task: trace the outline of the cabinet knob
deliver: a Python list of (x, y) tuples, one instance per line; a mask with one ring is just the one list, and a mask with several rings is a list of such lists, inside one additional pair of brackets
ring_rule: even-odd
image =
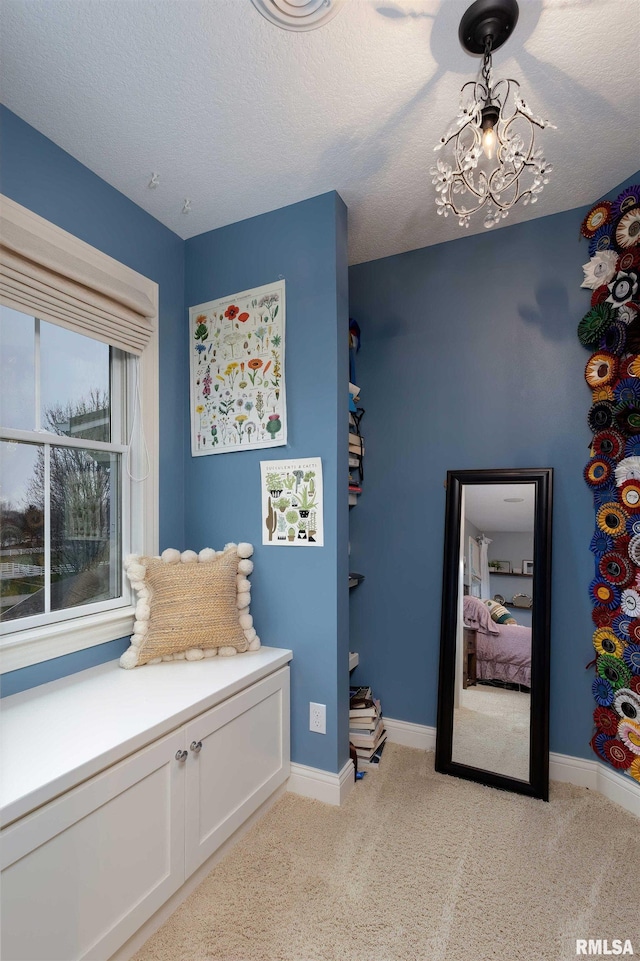
[(188, 755), (188, 751), (184, 750), (178, 750), (176, 753), (175, 758), (177, 761), (184, 762), (186, 759)]
[(190, 746), (190, 750), (195, 753), (199, 753), (202, 747), (202, 741), (193, 741)]

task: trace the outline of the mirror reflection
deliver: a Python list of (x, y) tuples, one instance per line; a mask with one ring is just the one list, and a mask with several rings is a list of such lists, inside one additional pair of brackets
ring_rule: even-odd
[(535, 505), (536, 484), (463, 484), (461, 492), (458, 608), (455, 629), (456, 645), (452, 757), (455, 762), (525, 781), (529, 781), (531, 710), (531, 675)]

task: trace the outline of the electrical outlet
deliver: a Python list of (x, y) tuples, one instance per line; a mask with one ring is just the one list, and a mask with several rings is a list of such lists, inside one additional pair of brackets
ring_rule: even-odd
[(322, 734), (326, 734), (326, 705), (312, 702), (310, 702), (309, 727), (310, 731)]

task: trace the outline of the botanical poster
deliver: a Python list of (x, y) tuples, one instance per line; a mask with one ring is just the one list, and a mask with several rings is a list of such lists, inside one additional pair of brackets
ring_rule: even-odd
[(299, 460), (261, 461), (262, 525), (262, 543), (266, 545), (287, 546), (323, 546), (323, 490), (321, 457)]
[(286, 445), (287, 436), (285, 381), (285, 284), (283, 280), (190, 308), (189, 312), (192, 456), (196, 456)]

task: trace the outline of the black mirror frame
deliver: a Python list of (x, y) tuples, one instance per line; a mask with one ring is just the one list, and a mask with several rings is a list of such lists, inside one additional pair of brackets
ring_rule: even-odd
[[(439, 772), (548, 801), (549, 791), (549, 688), (553, 469), (528, 469), (463, 470), (447, 472), (439, 679), (435, 769)], [(528, 782), (452, 761), (456, 634), (450, 627), (456, 624), (458, 613), (459, 560), (462, 489), (464, 484), (519, 484), (535, 484), (534, 545), (534, 592), (533, 600), (531, 709), (529, 771)]]

